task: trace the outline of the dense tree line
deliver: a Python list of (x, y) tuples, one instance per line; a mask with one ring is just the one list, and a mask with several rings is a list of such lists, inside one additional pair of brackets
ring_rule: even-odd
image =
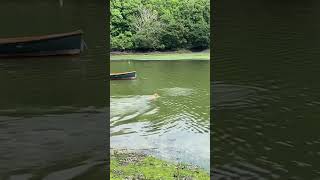
[(210, 27), (209, 26), (210, 9), (209, 0), (111, 0), (111, 44), (112, 50), (122, 51), (129, 50), (145, 51), (160, 50), (172, 50), (183, 49), (198, 50), (207, 49), (209, 46)]

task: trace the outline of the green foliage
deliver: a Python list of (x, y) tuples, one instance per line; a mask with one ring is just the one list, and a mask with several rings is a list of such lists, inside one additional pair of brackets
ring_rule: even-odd
[(188, 42), (186, 38), (185, 38), (187, 30), (186, 29), (181, 23), (172, 23), (172, 22), (165, 26), (165, 27), (161, 35), (161, 41), (164, 45), (166, 49), (171, 50), (175, 50), (179, 48), (185, 48)]
[(208, 47), (209, 47), (209, 39), (210, 41), (209, 34), (209, 30), (207, 25), (203, 22), (202, 23), (194, 24), (190, 27), (188, 37), (188, 39), (190, 39), (189, 43), (189, 47), (192, 49), (204, 49)]
[(122, 34), (122, 33), (116, 36), (111, 38), (111, 47), (115, 49), (121, 50), (132, 49), (133, 47), (132, 36), (131, 32), (130, 32), (127, 31)]
[(137, 50), (141, 51), (164, 50), (191, 49), (198, 49), (196, 50), (206, 49), (209, 47), (210, 33), (209, 25), (210, 17), (210, 7), (209, 0), (111, 0), (111, 42), (112, 50)]

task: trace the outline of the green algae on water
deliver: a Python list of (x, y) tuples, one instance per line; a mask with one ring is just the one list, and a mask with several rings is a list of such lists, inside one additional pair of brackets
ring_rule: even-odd
[(207, 51), (203, 52), (186, 52), (178, 53), (180, 52), (154, 53), (125, 53), (115, 54), (111, 54), (111, 60), (210, 60), (210, 53)]

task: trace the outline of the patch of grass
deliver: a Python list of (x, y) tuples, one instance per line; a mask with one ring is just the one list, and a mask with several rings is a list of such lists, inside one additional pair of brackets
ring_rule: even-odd
[(164, 52), (144, 53), (119, 53), (111, 54), (111, 60), (210, 60), (210, 53), (207, 51), (203, 51), (205, 52)]
[(191, 165), (170, 163), (163, 161), (151, 156), (147, 156), (142, 154), (137, 153), (121, 152), (115, 152), (111, 155), (110, 178), (112, 180), (209, 180), (210, 178), (208, 173), (203, 170), (198, 168)]

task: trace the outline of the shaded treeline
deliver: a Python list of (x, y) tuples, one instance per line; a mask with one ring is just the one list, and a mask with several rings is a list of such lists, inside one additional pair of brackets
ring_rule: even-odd
[(174, 50), (181, 49), (200, 50), (209, 48), (210, 31), (209, 27), (210, 7), (210, 0), (111, 0), (111, 42), (112, 50), (117, 51), (123, 51), (132, 50), (141, 51), (164, 50)]

